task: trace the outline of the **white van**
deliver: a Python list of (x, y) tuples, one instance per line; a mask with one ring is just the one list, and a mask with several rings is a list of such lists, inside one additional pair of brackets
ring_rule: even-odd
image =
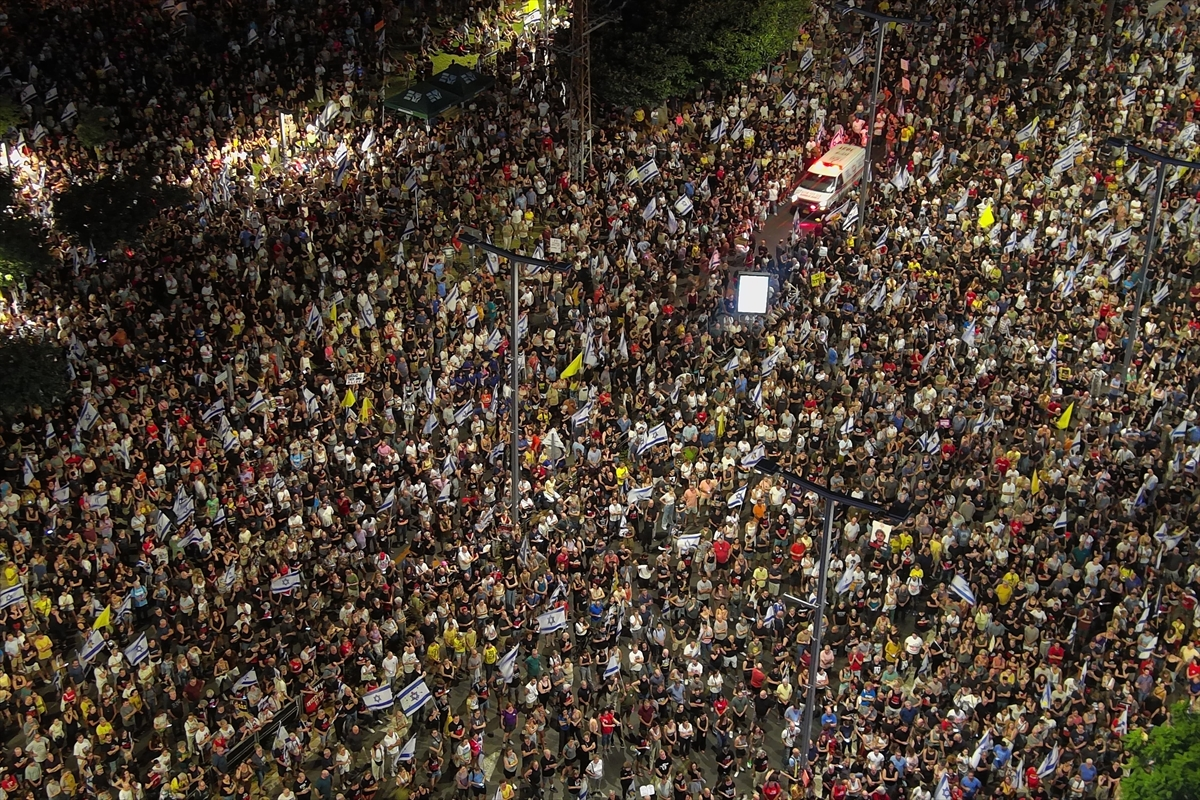
[(861, 180), (864, 172), (866, 152), (864, 148), (848, 144), (839, 144), (812, 163), (791, 194), (792, 207), (806, 214), (824, 212), (836, 206)]

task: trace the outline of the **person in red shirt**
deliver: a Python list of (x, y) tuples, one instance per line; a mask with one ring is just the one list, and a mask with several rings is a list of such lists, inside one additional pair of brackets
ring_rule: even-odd
[(1057, 642), (1052, 643), (1047, 652), (1047, 661), (1052, 665), (1057, 666), (1061, 665), (1065, 655), (1065, 651), (1061, 644)]
[(760, 690), (764, 685), (766, 676), (762, 669), (762, 664), (757, 662), (751, 671), (749, 683), (752, 688), (756, 691)]
[(621, 724), (617, 718), (611, 706), (604, 709), (599, 716), (599, 721), (601, 736), (601, 744), (602, 748), (607, 749), (611, 748), (613, 741), (613, 735), (615, 731)]
[(774, 777), (771, 773), (762, 788), (761, 793), (764, 800), (777, 800), (782, 792), (782, 788), (777, 780)]

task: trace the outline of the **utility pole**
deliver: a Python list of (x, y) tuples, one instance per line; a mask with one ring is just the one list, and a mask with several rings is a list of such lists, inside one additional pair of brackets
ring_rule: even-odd
[(591, 77), (590, 39), (593, 29), (590, 19), (590, 0), (572, 0), (571, 31), (571, 71), (570, 106), (568, 125), (568, 145), (572, 177), (578, 181), (582, 180), (592, 165), (592, 102)]
[[(1200, 163), (1179, 159), (1131, 144), (1128, 140), (1111, 136), (1106, 143), (1111, 147), (1120, 148), (1133, 155), (1139, 156), (1157, 164), (1155, 193), (1144, 244), (1143, 263), (1132, 310), (1132, 317), (1127, 326), (1126, 334), (1127, 340), (1122, 372), (1120, 378), (1123, 388), (1130, 380), (1130, 372), (1142, 326), (1140, 320), (1142, 306), (1158, 232), (1158, 222), (1165, 188), (1167, 167), (1181, 167), (1191, 170), (1200, 170)], [(1110, 8), (1113, 0), (1109, 0)]]
[(519, 528), (519, 511), (520, 453), (518, 444), (520, 437), (520, 408), (519, 399), (521, 360), (520, 337), (519, 277), (520, 265), (524, 264), (560, 271), (570, 271), (573, 267), (568, 263), (552, 262), (527, 256), (497, 247), (486, 241), (480, 231), (463, 228), (458, 235), (459, 241), (471, 247), (478, 247), (485, 252), (507, 259), (510, 265), (510, 387), (511, 399), (510, 403), (511, 446), (509, 467), (510, 473), (510, 510), (514, 532)]
[(888, 24), (928, 27), (933, 24), (927, 21), (896, 17), (873, 12), (839, 3), (833, 7), (840, 12), (854, 14), (877, 21), (877, 34), (875, 60), (869, 106), (869, 116), (867, 128), (866, 157), (859, 195), (858, 232), (860, 236), (865, 229), (867, 208), (873, 176), (873, 149), (878, 97), (885, 30)]
[(832, 491), (784, 469), (771, 459), (762, 458), (752, 468), (765, 475), (777, 477), (801, 491), (814, 493), (824, 501), (816, 603), (812, 610), (813, 616), (807, 690), (799, 742), (801, 746), (801, 767), (808, 769), (817, 694), (817, 673), (824, 632), (824, 618), (826, 610), (829, 563), (831, 557), (833, 524), (836, 507), (842, 505), (860, 509), (875, 517), (886, 519), (893, 524), (898, 524), (907, 519), (909, 513), (897, 511), (844, 494)]

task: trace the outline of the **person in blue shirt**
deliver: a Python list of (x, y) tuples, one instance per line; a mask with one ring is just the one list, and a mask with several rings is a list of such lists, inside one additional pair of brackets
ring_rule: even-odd
[(838, 720), (838, 716), (834, 711), (832, 706), (826, 706), (826, 710), (822, 715), (820, 721), (823, 728), (832, 728), (837, 726)]
[(975, 797), (982, 785), (980, 780), (976, 777), (974, 771), (969, 771), (967, 775), (960, 780), (960, 786), (963, 792), (963, 796), (966, 800), (970, 800)]
[(993, 749), (994, 757), (993, 770), (997, 772), (1003, 770), (1011, 759), (1012, 755), (1011, 745), (1007, 740), (1003, 740), (995, 745)]
[(1080, 767), (1080, 776), (1084, 782), (1090, 785), (1094, 783), (1097, 777), (1098, 771), (1091, 758), (1087, 758)]

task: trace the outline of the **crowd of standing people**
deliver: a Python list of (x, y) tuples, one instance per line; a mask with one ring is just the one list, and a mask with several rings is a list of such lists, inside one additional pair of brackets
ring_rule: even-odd
[[(1103, 145), (1113, 133), (1182, 158), (1195, 158), (1199, 96), (1192, 59), (1200, 29), (1190, 2), (1119, 8), (1111, 40), (1092, 5), (1074, 2), (879, 4), (881, 12), (927, 16), (931, 26), (888, 28), (878, 117), (868, 120), (870, 28), (816, 5), (790, 52), (740, 86), (708, 87), (657, 108), (600, 110), (589, 170), (572, 174), (562, 89), (517, 8), (464, 4), (91, 2), (9, 5), (0, 38), (0, 69), (30, 121), (3, 153), (31, 212), (51, 216), (55, 192), (95, 174), (135, 171), (187, 189), (187, 206), (164, 212), (141, 241), (107, 253), (64, 240), (58, 269), (7, 292), (6, 326), (42, 328), (70, 353), (71, 401), (7, 417), (2, 440), (0, 725), (13, 744), (0, 764), (0, 800), (220, 796), (285, 800), (513, 796), (735, 798), (1116, 798), (1126, 735), (1200, 710), (1196, 587), (1198, 303), (1195, 176), (1171, 170), (1149, 276), (1141, 275), (1154, 168)], [(495, 89), (430, 125), (381, 111), (395, 55), (379, 45), (379, 28), (418, 51), (475, 49), (494, 56)], [(878, 168), (863, 231), (847, 206), (822, 222), (791, 217), (788, 198), (801, 169), (836, 142), (862, 143), (873, 124)], [(811, 480), (908, 514), (901, 525), (840, 512), (832, 542), (821, 541), (822, 503), (752, 469), (762, 455)], [(508, 264), (460, 241), (464, 224), (502, 247), (571, 266), (525, 272), (517, 311), (507, 303)], [(774, 274), (775, 297), (764, 319), (733, 316), (731, 275), (745, 265)], [(79, 144), (66, 107), (107, 106), (116, 135), (97, 150)], [(810, 599), (824, 558), (831, 574), (823, 647), (812, 664)], [(520, 447), (519, 520), (510, 514), (508, 453)], [(799, 736), (812, 674), (819, 688), (812, 743)], [(1119, 374), (1129, 337), (1137, 338), (1132, 377)], [(520, 358), (520, 398), (510, 396), (505, 375)], [(1140, 280), (1148, 286), (1141, 320), (1130, 311)], [(514, 402), (523, 435), (508, 435)]]

